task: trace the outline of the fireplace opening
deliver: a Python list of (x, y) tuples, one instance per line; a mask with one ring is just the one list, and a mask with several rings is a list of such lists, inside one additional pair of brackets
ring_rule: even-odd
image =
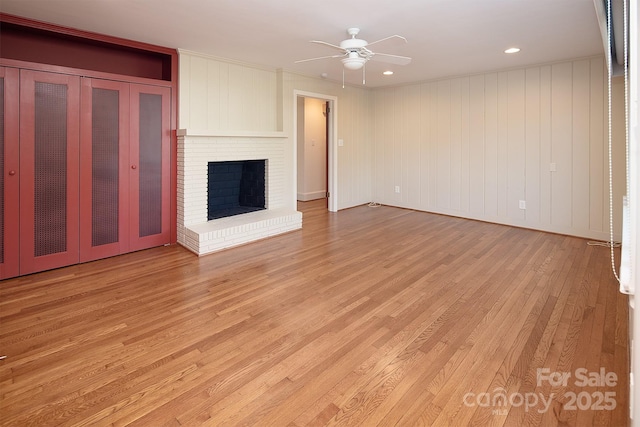
[(247, 160), (243, 161), (208, 162), (208, 220), (217, 219), (265, 209), (265, 180), (266, 160)]

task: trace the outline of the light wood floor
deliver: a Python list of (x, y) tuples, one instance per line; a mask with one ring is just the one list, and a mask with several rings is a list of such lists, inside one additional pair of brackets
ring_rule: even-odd
[[(0, 417), (3, 426), (88, 425), (176, 426), (180, 425), (317, 426), (323, 425), (548, 426), (626, 425), (628, 409), (627, 298), (617, 292), (606, 248), (588, 246), (586, 240), (387, 207), (360, 207), (328, 214), (322, 201), (302, 203), (304, 230), (199, 258), (179, 246), (168, 246), (0, 282), (0, 353), (8, 357), (0, 363)], [(610, 383), (598, 386), (581, 386), (582, 373), (606, 373)], [(564, 373), (570, 374), (566, 386), (553, 386), (549, 380)], [(541, 400), (540, 396), (553, 401), (546, 411)]]

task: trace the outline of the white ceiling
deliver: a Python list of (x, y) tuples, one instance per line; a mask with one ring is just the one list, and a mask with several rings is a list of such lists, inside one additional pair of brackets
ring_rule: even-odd
[[(309, 43), (310, 40), (322, 40), (335, 44), (348, 37), (346, 29), (353, 26), (361, 29), (359, 37), (371, 42), (395, 34), (407, 37), (408, 44), (396, 39), (376, 44), (374, 51), (413, 57), (413, 61), (407, 66), (391, 66), (371, 60), (366, 67), (366, 86), (373, 87), (395, 85), (444, 77), (510, 68), (602, 54), (603, 48), (592, 0), (268, 0), (0, 0), (0, 11), (6, 13), (70, 27), (163, 46), (189, 50), (276, 69), (280, 68), (315, 76), (326, 73), (328, 79), (342, 81), (342, 67), (338, 58), (295, 64), (296, 60), (335, 54), (330, 47)], [(362, 84), (362, 71), (346, 71), (346, 83)], [(521, 53), (508, 56), (502, 52), (510, 46), (521, 47)], [(387, 68), (396, 73), (389, 77), (380, 74)]]

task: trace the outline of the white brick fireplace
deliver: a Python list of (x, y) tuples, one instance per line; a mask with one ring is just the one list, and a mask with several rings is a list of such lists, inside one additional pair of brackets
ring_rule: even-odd
[[(202, 255), (301, 228), (302, 224), (302, 214), (288, 207), (285, 180), (289, 178), (285, 166), (285, 147), (288, 139), (278, 132), (255, 134), (233, 135), (215, 135), (178, 130), (177, 210), (177, 234), (178, 242), (198, 255)], [(207, 221), (207, 171), (209, 162), (240, 160), (258, 160), (266, 158), (265, 210)]]

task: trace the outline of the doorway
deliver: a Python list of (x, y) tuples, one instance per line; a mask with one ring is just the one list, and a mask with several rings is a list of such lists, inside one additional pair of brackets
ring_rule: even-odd
[(337, 98), (325, 95), (305, 92), (294, 91), (294, 132), (296, 152), (296, 201), (304, 201), (326, 199), (326, 206), (328, 210), (333, 212), (337, 211), (337, 158), (335, 144), (337, 131), (336, 120)]

